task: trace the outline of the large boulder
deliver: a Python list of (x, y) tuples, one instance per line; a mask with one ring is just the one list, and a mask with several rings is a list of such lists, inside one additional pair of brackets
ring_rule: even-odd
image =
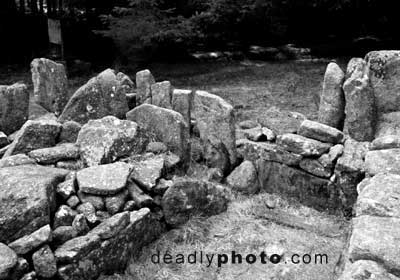
[(91, 166), (109, 163), (111, 163), (124, 156), (128, 156), (132, 153), (140, 153), (146, 148), (146, 139), (141, 134), (138, 125), (134, 122), (127, 120), (121, 120), (113, 116), (108, 116), (98, 120), (91, 120), (83, 126), (78, 135), (77, 143), (80, 147), (81, 158), (87, 166)]
[(257, 192), (260, 188), (257, 171), (255, 166), (254, 166), (253, 162), (249, 161), (244, 161), (243, 163), (233, 170), (231, 174), (227, 178), (227, 183), (235, 190), (247, 194), (253, 194)]
[(140, 105), (144, 103), (152, 103), (152, 97), (151, 86), (155, 84), (155, 80), (153, 76), (150, 71), (146, 69), (147, 70), (140, 71), (136, 73), (136, 85), (137, 89), (136, 102), (137, 105)]
[(73, 120), (81, 124), (85, 124), (91, 119), (98, 119), (110, 115), (115, 116), (121, 119), (125, 118), (125, 114), (129, 110), (125, 94), (131, 90), (124, 82), (125, 75), (121, 74), (116, 74), (112, 69), (107, 69), (99, 74), (98, 76), (93, 78), (75, 92), (67, 104), (59, 119), (61, 123), (71, 120)]
[(149, 104), (143, 104), (127, 113), (127, 119), (135, 122), (144, 130), (154, 135), (157, 141), (163, 142), (169, 149), (171, 151), (181, 157), (184, 162), (188, 162), (189, 150), (190, 149), (189, 144), (188, 126), (181, 114), (172, 110), (162, 108)]
[(162, 207), (166, 222), (172, 226), (177, 226), (182, 224), (189, 220), (190, 217), (195, 214), (214, 215), (224, 211), (227, 209), (228, 199), (226, 189), (222, 186), (209, 182), (196, 180), (185, 178), (179, 178), (174, 181), (172, 186), (166, 191), (162, 199)]
[(372, 141), (375, 134), (376, 116), (376, 112), (374, 91), (370, 84), (368, 66), (364, 61), (360, 61), (362, 64), (355, 69), (350, 78), (347, 79), (343, 86), (346, 101), (345, 112), (346, 116), (345, 127), (351, 137), (358, 141)]
[(323, 87), (322, 93), (320, 97), (320, 102), (318, 116), (318, 121), (324, 124), (338, 129), (342, 129), (343, 127), (345, 115), (344, 114), (345, 102), (344, 93), (342, 87), (345, 77), (344, 73), (340, 67), (336, 63), (332, 62), (327, 66), (324, 78)]
[(20, 129), (23, 124), (28, 120), (29, 112), (29, 93), (27, 89), (26, 85), (18, 83), (10, 86), (0, 86), (0, 131), (4, 132), (8, 135)]
[(6, 157), (17, 154), (22, 153), (28, 153), (34, 150), (51, 147), (55, 146), (57, 139), (61, 129), (61, 124), (53, 120), (36, 120), (34, 121), (28, 120), (18, 132), (14, 140), (3, 156)]
[(197, 123), (197, 127), (200, 133), (200, 138), (205, 142), (212, 137), (214, 137), (219, 140), (224, 144), (229, 154), (231, 166), (235, 165), (237, 161), (236, 141), (235, 137), (234, 112), (233, 107), (223, 99), (221, 97), (202, 91), (196, 91), (194, 95), (191, 116)]
[(50, 168), (32, 165), (25, 165), (21, 166), (0, 168), (0, 242), (10, 242), (35, 231), (45, 225), (50, 224), (51, 217), (51, 212), (55, 206), (55, 189), (58, 183), (62, 182), (69, 171), (60, 169)]
[(17, 254), (3, 243), (0, 243), (0, 279), (3, 280), (8, 280), (11, 275), (11, 273), (13, 269), (17, 264)]
[(388, 150), (383, 150), (369, 151), (366, 155), (365, 160), (365, 164), (367, 173), (373, 176), (379, 173), (389, 173), (400, 174), (400, 149), (386, 149)]
[(64, 65), (45, 58), (37, 58), (32, 61), (31, 64), (32, 79), (34, 88), (35, 101), (45, 109), (58, 115), (62, 112), (69, 99), (68, 86), (68, 81)]

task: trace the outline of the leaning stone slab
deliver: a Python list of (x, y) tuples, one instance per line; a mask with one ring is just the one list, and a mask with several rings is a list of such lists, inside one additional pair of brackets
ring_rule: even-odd
[(68, 241), (56, 249), (55, 254), (56, 260), (57, 258), (57, 263), (70, 263), (76, 261), (85, 256), (90, 252), (96, 249), (100, 246), (101, 242), (100, 237), (96, 234), (87, 234), (87, 235), (79, 237), (74, 238)]
[(390, 273), (381, 265), (376, 262), (368, 260), (359, 260), (347, 266), (338, 280), (359, 280), (363, 279), (368, 280), (376, 279), (385, 280), (399, 280), (399, 278)]
[(163, 154), (158, 156), (151, 157), (141, 161), (134, 161), (131, 163), (132, 167), (132, 171), (129, 177), (130, 179), (135, 181), (138, 185), (148, 191), (150, 191), (157, 185), (157, 181), (160, 179), (163, 174), (165, 167), (165, 162)]
[(140, 105), (144, 103), (151, 103), (152, 95), (151, 88), (154, 83), (155, 85), (155, 80), (153, 76), (150, 71), (146, 69), (147, 70), (140, 71), (136, 73), (136, 82), (137, 90), (136, 101), (137, 105)]
[(119, 234), (130, 222), (130, 212), (123, 212), (115, 215), (105, 220), (99, 225), (89, 232), (89, 234), (93, 234), (97, 235), (103, 240), (109, 239)]
[(377, 138), (371, 143), (370, 150), (379, 150), (400, 148), (400, 135), (388, 135), (378, 138)]
[(110, 195), (115, 194), (119, 192), (125, 188), (130, 171), (130, 167), (127, 163), (118, 162), (116, 163), (103, 165), (90, 167), (77, 172), (77, 178), (79, 189), (83, 192), (96, 195)]
[(0, 242), (0, 279), (4, 279), (4, 280), (8, 279), (11, 275), (13, 269), (17, 264), (18, 259), (16, 253), (4, 244)]
[(147, 131), (155, 136), (157, 141), (161, 141), (174, 153), (181, 157), (184, 162), (188, 162), (189, 150), (189, 144), (188, 125), (180, 113), (168, 109), (162, 108), (149, 104), (143, 104), (127, 113), (127, 119), (136, 122), (143, 130)]
[(338, 129), (342, 129), (344, 121), (345, 115), (344, 116), (345, 100), (344, 93), (342, 87), (345, 77), (344, 73), (341, 69), (337, 64), (332, 62), (327, 67), (324, 78), (322, 94), (321, 93), (320, 100), (318, 116), (318, 122)]
[(34, 250), (38, 248), (42, 245), (51, 241), (52, 239), (52, 233), (51, 229), (49, 225), (47, 225), (32, 233), (14, 241), (11, 243), (7, 245), (12, 249), (19, 255), (23, 255)]
[(361, 191), (359, 194), (355, 207), (357, 216), (366, 215), (385, 217), (391, 217), (400, 218), (400, 175), (390, 174), (379, 174), (371, 178), (365, 180)]
[(394, 271), (398, 273), (400, 270), (400, 257), (398, 249), (400, 245), (400, 219), (396, 218), (390, 218), (367, 216), (361, 216), (353, 219), (353, 231), (349, 245), (349, 257), (352, 261), (365, 260), (371, 260), (382, 264), (389, 272)]
[(123, 82), (123, 75), (118, 75), (112, 69), (107, 69), (99, 74), (98, 76), (91, 79), (83, 86), (76, 91), (68, 102), (64, 110), (58, 120), (63, 123), (72, 120), (84, 125), (91, 119), (99, 119), (111, 115), (121, 119), (123, 119), (128, 111), (128, 106), (125, 94), (130, 91)]
[(152, 85), (151, 86), (151, 92), (152, 100), (151, 104), (156, 105), (154, 106), (162, 107), (168, 109), (172, 109), (172, 105), (171, 103), (172, 99), (172, 95), (173, 89), (171, 83), (168, 81), (164, 81), (162, 82), (156, 83)]
[(69, 171), (65, 170), (32, 165), (25, 165), (21, 166), (0, 168), (0, 242), (8, 243), (29, 234), (50, 223), (50, 216), (51, 210), (54, 210), (55, 204), (55, 189), (58, 183), (62, 182)]
[(191, 120), (191, 113), (192, 107), (191, 109), (193, 102), (194, 92), (190, 90), (174, 89), (172, 95), (171, 105), (173, 110), (179, 112), (184, 118), (186, 123), (189, 125)]
[(79, 148), (76, 144), (68, 143), (67, 144), (63, 144), (53, 147), (34, 150), (28, 153), (29, 157), (33, 159), (38, 163), (43, 164), (52, 164), (62, 160), (71, 160), (78, 159), (80, 154), (79, 153)]
[(36, 164), (36, 161), (33, 159), (24, 154), (19, 154), (11, 156), (1, 159), (0, 162), (0, 168), (7, 167), (22, 165), (31, 164)]
[(93, 166), (102, 164), (111, 163), (124, 156), (128, 156), (132, 153), (136, 154), (141, 152), (145, 149), (147, 141), (140, 133), (140, 130), (135, 122), (125, 120), (121, 120), (112, 116), (108, 116), (98, 120), (92, 120), (83, 126), (79, 133), (78, 138), (76, 143), (80, 146), (80, 151), (81, 157), (87, 166)]
[(11, 86), (0, 86), (0, 131), (4, 132), (8, 135), (20, 129), (23, 124), (28, 120), (29, 112), (29, 93), (27, 89), (26, 85), (17, 83)]
[(290, 152), (298, 154), (305, 156), (319, 156), (324, 153), (328, 151), (332, 145), (332, 144), (325, 143), (312, 139), (307, 138), (303, 136), (294, 134), (285, 134), (277, 136), (277, 144), (282, 146), (285, 149)]
[(55, 146), (61, 127), (61, 124), (53, 120), (36, 120), (34, 121), (27, 121), (23, 126), (18, 132), (14, 140), (6, 152), (4, 156), (5, 157), (21, 153), (28, 153), (33, 150)]
[(317, 122), (306, 120), (301, 124), (299, 129), (298, 134), (305, 137), (317, 140), (323, 142), (335, 144), (342, 143), (344, 139), (344, 134), (339, 130), (333, 127)]
[(333, 172), (332, 168), (326, 167), (321, 164), (322, 163), (318, 161), (318, 159), (305, 158), (301, 160), (300, 164), (300, 168), (309, 173), (319, 177), (326, 178), (330, 178)]
[(69, 96), (68, 89), (68, 81), (64, 65), (55, 62), (45, 58), (36, 58), (31, 63), (32, 80), (34, 88), (34, 95), (37, 103), (47, 110), (56, 114), (59, 115), (63, 110), (68, 101)]
[(400, 174), (400, 149), (390, 149), (386, 150), (368, 151), (365, 157), (365, 164), (367, 173), (373, 176), (379, 173), (387, 173)]

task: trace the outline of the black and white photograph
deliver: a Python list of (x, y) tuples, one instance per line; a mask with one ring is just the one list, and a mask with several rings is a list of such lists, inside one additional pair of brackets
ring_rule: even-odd
[(400, 280), (400, 1), (364, 0), (0, 0), (0, 280)]

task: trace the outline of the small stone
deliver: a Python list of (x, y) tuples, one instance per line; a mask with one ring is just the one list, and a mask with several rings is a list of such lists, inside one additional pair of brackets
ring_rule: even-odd
[(148, 195), (143, 192), (134, 182), (130, 182), (128, 185), (128, 190), (130, 195), (133, 200), (138, 206), (139, 208), (148, 207), (152, 206), (153, 202), (153, 199)]
[(235, 169), (227, 178), (227, 183), (235, 190), (247, 194), (253, 194), (260, 190), (260, 186), (258, 180), (257, 171), (254, 165), (251, 161), (245, 161)]
[(217, 168), (209, 168), (207, 171), (207, 181), (210, 181), (220, 183), (223, 181), (224, 177), (224, 175), (221, 169)]
[(74, 195), (72, 196), (68, 199), (66, 203), (67, 203), (68, 206), (74, 209), (75, 208), (79, 205), (80, 201), (78, 197)]
[(103, 210), (105, 205), (103, 196), (99, 196), (95, 195), (87, 194), (81, 191), (78, 191), (78, 196), (80, 199), (82, 203), (84, 203), (88, 202), (92, 204), (96, 210)]
[(30, 234), (20, 238), (14, 241), (8, 245), (11, 249), (15, 251), (18, 255), (24, 255), (36, 249), (46, 243), (50, 242), (52, 239), (52, 233), (51, 229), (49, 225), (47, 225), (43, 227)]
[[(98, 224), (102, 222), (111, 217), (110, 213), (109, 213), (105, 211), (96, 211), (96, 214), (95, 215), (97, 219), (96, 222), (98, 222)], [(94, 224), (93, 221), (92, 224)]]
[(56, 167), (62, 169), (70, 170), (73, 171), (77, 171), (82, 169), (85, 167), (83, 161), (79, 160), (72, 160), (68, 161), (60, 161), (56, 163)]
[(18, 257), (17, 265), (15, 266), (13, 270), (10, 278), (13, 279), (21, 279), (28, 271), (29, 273), (29, 265), (28, 261), (24, 258), (20, 257)]
[(251, 120), (246, 120), (244, 121), (243, 121), (238, 124), (239, 128), (244, 130), (249, 129), (255, 128), (259, 126), (260, 126), (257, 121)]
[(123, 209), (124, 212), (127, 211), (131, 212), (135, 210), (138, 210), (139, 208), (139, 207), (136, 203), (135, 201), (131, 200), (130, 200), (126, 202)]
[(36, 276), (36, 272), (35, 271), (31, 271), (33, 272), (30, 272), (24, 275), (20, 280), (37, 280)]
[(158, 194), (163, 195), (167, 189), (173, 185), (173, 181), (171, 180), (160, 179), (156, 186), (153, 190), (154, 193)]
[(66, 200), (75, 193), (75, 186), (76, 188), (75, 182), (75, 178), (69, 180), (67, 180), (57, 185), (56, 189), (56, 193), (64, 200)]
[(59, 138), (59, 142), (62, 143), (75, 143), (77, 139), (80, 129), (81, 131), (82, 126), (78, 122), (72, 121), (68, 121), (64, 123), (63, 123), (61, 128), (61, 132)]
[(321, 123), (305, 120), (300, 126), (299, 131), (298, 129), (298, 134), (305, 137), (321, 141), (322, 142), (330, 143), (334, 144), (343, 143), (344, 138), (344, 134), (339, 130), (335, 128)]
[(72, 223), (72, 226), (77, 233), (79, 235), (83, 235), (87, 233), (90, 229), (87, 223), (86, 218), (84, 214), (77, 214)]
[(57, 211), (54, 216), (54, 228), (56, 228), (60, 226), (70, 226), (72, 223), (74, 219), (77, 214), (76, 211), (73, 210), (69, 207), (65, 205), (61, 205), (59, 209)]
[(128, 197), (128, 192), (127, 190), (123, 190), (123, 191), (115, 195), (105, 197), (105, 206), (108, 212), (112, 215), (113, 215), (121, 211)]
[(46, 278), (50, 278), (54, 276), (57, 272), (57, 266), (56, 259), (51, 249), (47, 244), (33, 254), (32, 259), (35, 270), (35, 271), (39, 277), (40, 276)]
[(324, 178), (329, 178), (331, 177), (333, 172), (332, 167), (327, 167), (323, 166), (319, 160), (315, 159), (307, 158), (305, 158), (301, 160), (300, 164), (300, 168), (316, 176)]
[(330, 148), (329, 153), (323, 154), (319, 159), (318, 157), (318, 162), (325, 168), (331, 169), (335, 166), (336, 162), (343, 153), (344, 149), (344, 146), (340, 144), (338, 144)]
[(247, 129), (243, 131), (246, 138), (249, 140), (257, 142), (267, 141), (268, 140), (266, 136), (263, 133), (263, 131), (261, 127), (254, 127), (256, 128)]
[(319, 141), (312, 139), (307, 138), (303, 136), (294, 134), (286, 134), (277, 136), (277, 144), (282, 146), (287, 150), (291, 152), (305, 156), (319, 156), (329, 150), (332, 145), (331, 144), (323, 143)]
[(0, 243), (0, 279), (10, 279), (7, 277), (9, 277), (11, 273), (13, 268), (17, 265), (18, 258), (16, 253), (11, 249), (9, 247), (2, 243)]
[(109, 239), (119, 234), (119, 232), (125, 228), (129, 224), (130, 220), (130, 213), (128, 212), (123, 212), (115, 215), (105, 220), (99, 225), (90, 232), (90, 234), (95, 234), (99, 236), (102, 240), (107, 239)]
[(210, 168), (218, 168), (222, 171), (224, 175), (229, 173), (231, 169), (229, 153), (223, 142), (222, 143), (219, 139), (212, 136), (209, 137), (205, 143), (203, 143), (204, 146), (203, 155), (206, 165)]
[(150, 142), (147, 146), (146, 151), (154, 154), (159, 154), (167, 152), (168, 150), (167, 146), (164, 143), (160, 142)]
[(276, 134), (270, 129), (265, 127), (262, 127), (262, 132), (265, 137), (266, 137), (267, 141), (273, 142), (276, 138)]
[(78, 233), (73, 226), (59, 226), (61, 227), (57, 227), (53, 232), (53, 242), (57, 244), (62, 244), (69, 240), (74, 238), (79, 235), (78, 234)]
[[(80, 204), (77, 208), (78, 213), (83, 214), (87, 219), (89, 215), (94, 214), (95, 214), (96, 210), (94, 206), (89, 202), (85, 202), (87, 203)], [(72, 224), (72, 221), (71, 222)]]
[(8, 139), (6, 134), (1, 131), (0, 132), (0, 148), (2, 148), (8, 145), (9, 144)]

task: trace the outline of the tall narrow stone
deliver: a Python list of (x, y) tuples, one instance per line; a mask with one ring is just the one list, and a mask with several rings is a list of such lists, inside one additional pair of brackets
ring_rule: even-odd
[(150, 71), (146, 69), (146, 70), (141, 71), (136, 74), (137, 98), (136, 101), (137, 105), (140, 105), (144, 103), (152, 103), (151, 100), (152, 100), (151, 89), (152, 85), (155, 84), (155, 80), (153, 76)]
[(172, 95), (173, 89), (171, 84), (169, 81), (166, 81), (162, 82), (156, 83), (151, 86), (152, 104), (156, 106), (161, 107), (168, 109), (172, 109), (171, 101), (172, 99)]

